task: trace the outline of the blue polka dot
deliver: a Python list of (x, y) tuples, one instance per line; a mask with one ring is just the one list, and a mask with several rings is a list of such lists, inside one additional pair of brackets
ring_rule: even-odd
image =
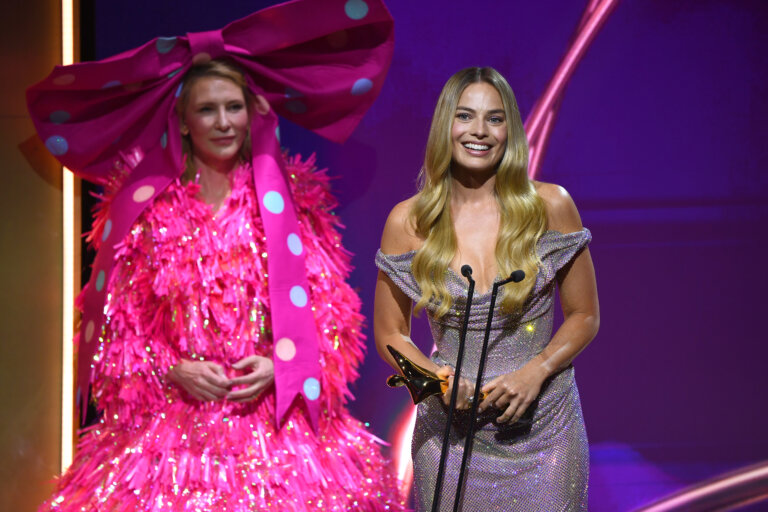
[(59, 156), (63, 155), (67, 153), (69, 148), (66, 140), (63, 136), (55, 135), (48, 138), (45, 143), (46, 148), (55, 156)]
[(278, 141), (279, 143), (280, 141), (280, 128), (278, 125), (275, 130), (275, 134)]
[(164, 150), (167, 146), (168, 140), (168, 136), (167, 132), (164, 132), (161, 137), (160, 140), (161, 146)]
[(286, 102), (285, 107), (288, 111), (296, 114), (300, 114), (305, 113), (307, 109), (306, 105), (302, 102), (298, 100), (293, 100)]
[(175, 70), (171, 72), (166, 76), (169, 78), (171, 78), (178, 74), (182, 69), (182, 67), (180, 67)]
[(287, 244), (289, 249), (291, 253), (298, 256), (302, 253), (303, 247), (300, 237), (294, 233), (290, 233), (287, 238)]
[(171, 51), (176, 44), (177, 38), (175, 37), (159, 37), (156, 42), (156, 47), (157, 51), (161, 54), (165, 54)]
[(303, 390), (305, 395), (309, 400), (313, 401), (319, 398), (321, 389), (320, 382), (315, 378), (311, 377), (306, 379), (303, 385)]
[(369, 8), (364, 0), (348, 0), (344, 7), (346, 15), (350, 18), (354, 20), (359, 20), (364, 18), (368, 14)]
[(301, 92), (290, 87), (286, 87), (285, 97), (290, 98), (296, 98), (305, 96), (301, 93)]
[(109, 236), (111, 232), (112, 227), (112, 223), (111, 219), (108, 219), (105, 223), (102, 236), (102, 241), (106, 241)]
[(58, 110), (60, 111), (55, 111), (50, 114), (49, 119), (51, 123), (57, 124), (61, 124), (67, 122), (71, 117), (70, 113), (63, 110)]
[(293, 305), (297, 307), (305, 307), (308, 301), (307, 295), (303, 287), (297, 285), (291, 288), (290, 293), (290, 299)]
[(175, 97), (177, 97), (177, 99), (180, 95), (183, 87), (183, 83), (180, 83), (175, 92)]
[(365, 78), (361, 78), (356, 81), (350, 91), (352, 95), (362, 95), (368, 92), (373, 86), (372, 80)]
[(279, 192), (275, 191), (268, 191), (263, 198), (263, 203), (265, 208), (271, 213), (276, 214), (280, 214), (284, 209), (284, 202), (283, 198)]
[(106, 83), (102, 86), (102, 89), (106, 89), (116, 87), (122, 85), (122, 82), (118, 80), (114, 80)]
[(98, 273), (96, 280), (95, 285), (96, 290), (100, 292), (104, 288), (105, 280), (105, 272), (106, 271), (102, 270)]

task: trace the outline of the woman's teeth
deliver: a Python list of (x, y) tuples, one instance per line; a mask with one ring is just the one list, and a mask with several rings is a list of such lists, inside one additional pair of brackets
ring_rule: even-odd
[(490, 149), (490, 146), (486, 145), (477, 144), (471, 143), (464, 143), (463, 146), (469, 149), (482, 151)]

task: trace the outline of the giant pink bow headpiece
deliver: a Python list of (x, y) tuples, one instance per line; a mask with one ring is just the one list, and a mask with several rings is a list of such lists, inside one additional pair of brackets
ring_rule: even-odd
[[(393, 50), (393, 21), (381, 0), (296, 0), (260, 11), (217, 30), (170, 38), (158, 38), (142, 46), (104, 60), (54, 68), (53, 73), (27, 91), (28, 108), (39, 135), (51, 153), (82, 178), (104, 184), (122, 162), (129, 164), (130, 172), (112, 202), (88, 285), (84, 288), (84, 307), (78, 357), (78, 397), (85, 398), (92, 375), (94, 350), (104, 319), (105, 294), (114, 263), (115, 245), (120, 243), (142, 211), (183, 171), (181, 139), (175, 105), (185, 73), (196, 63), (226, 57), (243, 70), (252, 92), (263, 94), (277, 113), (329, 139), (341, 142), (351, 133), (381, 89)], [(265, 116), (252, 115), (251, 129), (254, 181), (262, 215), (268, 251), (268, 282), (271, 306), (278, 424), (298, 395), (302, 395), (315, 428), (319, 412), (320, 370), (316, 328), (310, 304), (303, 250), (298, 234), (298, 223), (285, 176), (277, 134), (277, 116), (272, 112)]]

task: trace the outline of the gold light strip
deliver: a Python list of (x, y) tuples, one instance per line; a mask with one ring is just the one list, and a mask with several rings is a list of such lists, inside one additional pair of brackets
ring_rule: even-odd
[[(61, 438), (61, 471), (64, 472), (69, 466), (73, 457), (73, 423), (74, 371), (73, 335), (74, 323), (74, 282), (75, 256), (74, 252), (75, 232), (75, 205), (74, 176), (65, 166), (62, 170), (62, 211), (63, 215), (62, 238), (62, 261), (63, 275), (62, 291), (63, 295), (62, 336), (62, 355)], [(74, 0), (61, 0), (62, 18), (62, 64), (66, 65), (74, 63)]]

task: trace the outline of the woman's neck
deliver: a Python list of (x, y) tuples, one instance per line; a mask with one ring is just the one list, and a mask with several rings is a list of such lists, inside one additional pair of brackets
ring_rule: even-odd
[(197, 181), (200, 187), (198, 195), (204, 202), (213, 206), (214, 211), (218, 210), (229, 195), (231, 191), (230, 174), (236, 167), (238, 162), (229, 163), (225, 165), (212, 166), (201, 160), (193, 156), (193, 162), (198, 171), (198, 177)]

